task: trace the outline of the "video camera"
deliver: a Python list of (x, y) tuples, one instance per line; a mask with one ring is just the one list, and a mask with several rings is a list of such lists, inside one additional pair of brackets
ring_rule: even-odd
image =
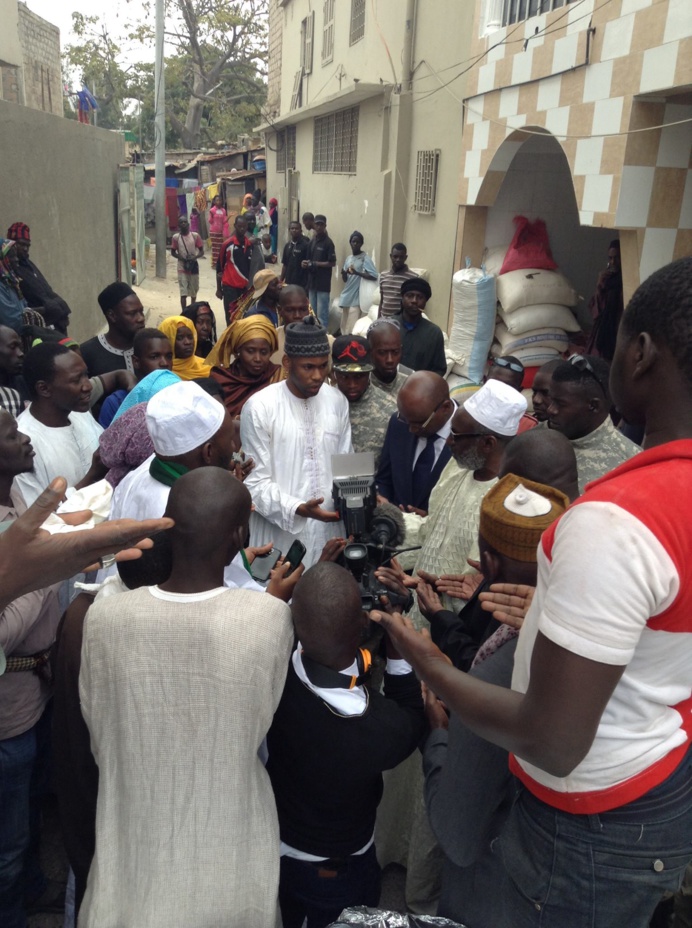
[(346, 537), (353, 537), (353, 541), (347, 544), (342, 555), (342, 563), (353, 575), (359, 585), (363, 610), (369, 611), (379, 606), (381, 596), (386, 595), (392, 605), (404, 608), (409, 604), (410, 594), (399, 594), (381, 585), (373, 575), (379, 567), (387, 566), (405, 540), (405, 526), (402, 512), (395, 506), (387, 502), (378, 507), (374, 471), (374, 456), (372, 452), (332, 455), (333, 493), (334, 508), (344, 522)]

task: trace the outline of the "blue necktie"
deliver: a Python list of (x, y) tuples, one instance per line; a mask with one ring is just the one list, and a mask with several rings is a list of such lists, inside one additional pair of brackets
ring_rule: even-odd
[(437, 434), (427, 437), (427, 443), (419, 455), (413, 470), (412, 483), (413, 505), (420, 508), (424, 501), (427, 505), (427, 500), (430, 490), (430, 475), (435, 463), (435, 442), (439, 436)]

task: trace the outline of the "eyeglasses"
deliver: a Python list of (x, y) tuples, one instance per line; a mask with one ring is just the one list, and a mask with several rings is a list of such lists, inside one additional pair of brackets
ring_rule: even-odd
[(486, 437), (488, 433), (457, 433), (450, 429), (450, 438), (454, 441), (461, 439), (480, 437)]
[(422, 430), (426, 428), (429, 424), (438, 410), (448, 401), (445, 399), (434, 409), (423, 423), (411, 423), (397, 411), (397, 420), (402, 423), (411, 427)]
[(492, 363), (497, 366), (504, 368), (508, 368), (514, 372), (524, 374), (524, 368), (521, 364), (509, 361), (506, 359), (501, 357), (499, 358), (495, 358)]
[(601, 379), (596, 372), (591, 364), (586, 357), (579, 355), (575, 355), (569, 359), (569, 363), (574, 366), (580, 371), (587, 371), (598, 384), (605, 398), (607, 398), (607, 391)]

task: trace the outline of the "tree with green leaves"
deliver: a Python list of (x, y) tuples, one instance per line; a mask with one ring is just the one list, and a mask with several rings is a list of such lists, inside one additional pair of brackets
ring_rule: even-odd
[[(168, 0), (165, 43), (174, 53), (166, 57), (166, 109), (168, 146), (194, 149), (227, 142), (239, 134), (251, 132), (258, 121), (266, 94), (267, 0)], [(105, 128), (130, 129), (142, 137), (143, 148), (150, 147), (154, 137), (153, 119), (155, 104), (153, 65), (146, 61), (130, 60), (125, 64), (121, 46), (126, 40), (129, 47), (145, 46), (153, 41), (152, 5), (145, 3), (145, 18), (122, 39), (114, 40), (97, 17), (73, 13), (74, 30), (81, 42), (66, 47), (64, 55), (65, 70), (77, 74), (95, 96), (99, 105), (99, 124)]]

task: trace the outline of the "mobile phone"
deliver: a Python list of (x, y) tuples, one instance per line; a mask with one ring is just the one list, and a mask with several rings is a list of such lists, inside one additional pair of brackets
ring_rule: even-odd
[(306, 547), (299, 540), (295, 540), (289, 549), (284, 560), (291, 564), (291, 573), (301, 564), (306, 552)]
[(281, 556), (281, 552), (277, 547), (272, 547), (271, 551), (265, 555), (256, 556), (249, 568), (254, 579), (261, 581), (267, 581), (272, 570)]

